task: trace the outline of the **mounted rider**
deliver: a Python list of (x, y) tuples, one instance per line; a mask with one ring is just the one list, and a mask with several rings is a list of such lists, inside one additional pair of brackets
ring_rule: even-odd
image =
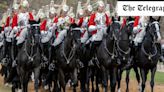
[[(133, 32), (135, 35), (134, 40), (133, 38), (134, 44), (135, 45), (137, 52), (139, 48), (141, 48), (142, 41), (146, 33), (146, 28), (149, 24), (150, 20), (149, 21), (149, 17), (143, 16), (136, 16), (135, 19), (134, 23), (133, 27), (134, 25)], [(157, 43), (160, 43), (161, 39), (161, 37), (159, 25), (156, 26), (157, 38)], [(159, 17), (152, 17), (152, 18), (155, 22), (152, 23), (157, 23), (158, 24)], [(164, 61), (164, 57), (161, 55), (160, 59), (163, 61)]]
[[(156, 31), (158, 38), (157, 37), (157, 42), (159, 46), (160, 51), (161, 49), (160, 54), (160, 60), (159, 58), (160, 62), (164, 62), (163, 50), (162, 52), (163, 48), (162, 47), (162, 37), (160, 31), (160, 27), (159, 22), (161, 17), (157, 16), (152, 16), (152, 21), (155, 21), (152, 23), (155, 23)], [(151, 21), (151, 20), (150, 19), (150, 21)]]
[(95, 46), (93, 45), (100, 44), (101, 40), (102, 41), (104, 33), (105, 35), (106, 33), (107, 27), (109, 24), (109, 19), (108, 15), (104, 12), (105, 5), (103, 1), (98, 1), (98, 8), (96, 13), (92, 14), (89, 20), (88, 26), (89, 26), (88, 30), (91, 34), (92, 35), (90, 39), (88, 40), (91, 41), (92, 44), (91, 51), (93, 51), (96, 49), (94, 48)]
[(51, 7), (49, 10), (49, 17), (47, 18), (45, 18), (46, 16), (43, 12), (41, 13), (42, 17), (40, 17), (41, 21), (40, 29), (41, 33), (41, 41), (42, 45), (41, 46), (42, 51), (42, 55), (46, 61), (49, 56), (45, 56), (47, 55), (44, 53), (48, 53), (44, 51), (46, 50), (44, 49), (48, 49), (49, 52), (49, 47), (48, 46), (51, 42), (51, 38), (52, 38), (54, 31), (55, 33), (56, 27), (56, 26), (54, 22), (56, 14), (56, 11), (54, 7)]
[(23, 43), (25, 40), (28, 29), (28, 24), (29, 20), (34, 20), (34, 18), (31, 12), (28, 12), (29, 4), (27, 0), (23, 0), (21, 3), (20, 8), (20, 13), (16, 15), (15, 16), (13, 19), (13, 25), (15, 25), (13, 28), (13, 34), (10, 36), (16, 37), (17, 43), (15, 43), (19, 46), (17, 47), (21, 47)]
[(5, 16), (3, 16), (4, 24), (3, 29), (4, 29), (1, 34), (2, 34), (4, 41), (3, 45), (4, 45), (3, 51), (4, 51), (2, 58), (3, 56), (3, 60), (5, 60), (7, 55), (11, 60), (11, 54), (10, 51), (12, 42), (11, 44), (11, 38), (9, 36), (11, 32), (12, 29), (11, 24), (11, 17), (12, 19), (11, 13), (11, 9), (8, 9), (6, 13), (5, 12)]
[(52, 45), (52, 46), (56, 47), (58, 45), (63, 41), (67, 34), (68, 28), (69, 30), (69, 25), (75, 22), (75, 20), (69, 16), (68, 17), (67, 13), (69, 9), (69, 6), (65, 4), (62, 6), (62, 11), (60, 12), (60, 16), (57, 18), (56, 18), (54, 22), (57, 28), (57, 31), (55, 33), (56, 36), (54, 41)]
[[(84, 45), (85, 45), (85, 44), (89, 37), (88, 30), (88, 26), (89, 16), (87, 15), (90, 15), (88, 10), (86, 10), (82, 9), (81, 2), (77, 3), (79, 4), (78, 7), (79, 5), (79, 10), (76, 11), (78, 11), (77, 16), (78, 17), (77, 24), (80, 28), (81, 26), (81, 44)], [(88, 7), (90, 8), (90, 11), (92, 11), (92, 7)]]

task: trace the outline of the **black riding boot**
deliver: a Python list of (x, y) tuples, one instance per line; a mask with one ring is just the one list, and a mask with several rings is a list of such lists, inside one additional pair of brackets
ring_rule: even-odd
[(91, 49), (90, 54), (93, 58), (92, 57), (92, 62), (89, 62), (89, 65), (92, 65), (92, 63), (97, 65), (98, 67), (99, 65), (99, 61), (97, 60), (96, 53), (97, 49), (101, 43), (101, 41), (95, 41), (91, 43)]
[(42, 59), (43, 61), (48, 62), (48, 58), (45, 54), (46, 51), (47, 53), (47, 55), (48, 53), (49, 55), (48, 50), (45, 49), (49, 49), (48, 48), (47, 44), (49, 43), (43, 43), (41, 46), (41, 51), (42, 55), (41, 53)]
[(136, 45), (135, 48), (135, 58), (138, 59), (140, 50), (141, 48), (141, 43), (138, 43), (137, 47)]
[(2, 57), (4, 58), (2, 59), (5, 59), (8, 51), (9, 44), (10, 43), (5, 41), (4, 44)]
[(93, 41), (91, 44), (90, 53), (90, 55), (94, 56), (95, 48), (95, 46), (93, 45), (95, 45)]
[(18, 51), (18, 53), (21, 49), (23, 45), (23, 43), (17, 45)]

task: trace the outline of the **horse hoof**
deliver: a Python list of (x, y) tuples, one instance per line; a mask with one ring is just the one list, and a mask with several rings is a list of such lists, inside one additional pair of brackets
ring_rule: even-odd
[(46, 90), (50, 89), (49, 88), (48, 85), (45, 85), (44, 88)]
[(18, 91), (16, 92), (22, 92), (22, 89), (18, 89)]
[(8, 87), (9, 84), (7, 83), (5, 83), (5, 87)]
[(121, 89), (119, 87), (118, 92), (121, 92)]
[(8, 87), (12, 88), (12, 84), (9, 84)]
[(95, 92), (99, 92), (98, 88), (97, 90), (96, 88)]
[(139, 92), (143, 91), (142, 90), (141, 84), (139, 84), (138, 89)]

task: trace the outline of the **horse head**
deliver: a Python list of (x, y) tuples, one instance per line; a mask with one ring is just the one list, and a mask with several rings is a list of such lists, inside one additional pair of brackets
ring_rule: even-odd
[(117, 40), (117, 39), (119, 35), (118, 34), (120, 30), (121, 25), (120, 25), (119, 21), (118, 21), (114, 19), (116, 18), (112, 17), (112, 22), (110, 26), (109, 25), (107, 29), (108, 37), (110, 37), (112, 39)]
[(133, 18), (130, 16), (129, 18), (128, 16), (127, 22), (128, 20), (127, 25), (127, 29), (129, 37), (132, 35), (134, 22)]
[(131, 26), (132, 25), (125, 25), (123, 26), (122, 26), (119, 32), (119, 34), (118, 39), (116, 43), (117, 49), (119, 55), (119, 59), (120, 59), (122, 63), (126, 64), (130, 59), (130, 53), (131, 49), (130, 46), (130, 42), (129, 35), (130, 37), (129, 32), (130, 28), (132, 31)]
[(72, 25), (71, 23), (68, 33), (68, 37), (69, 35), (72, 39), (74, 43), (74, 44), (79, 45), (80, 45), (81, 41), (80, 42), (81, 31), (80, 27), (75, 23), (73, 23)]
[(146, 28), (146, 33), (144, 37), (141, 49), (145, 56), (146, 55), (150, 61), (152, 58), (153, 57), (157, 55), (158, 54), (158, 50), (156, 44), (156, 43), (159, 38), (159, 34), (160, 36), (159, 31), (160, 29), (159, 20), (156, 20), (151, 17), (150, 16), (149, 23)]
[(113, 59), (115, 59), (118, 55), (117, 50), (116, 52), (117, 45), (116, 47), (116, 43), (118, 39), (120, 28), (121, 26), (119, 22), (114, 19), (114, 17), (112, 17), (112, 21), (111, 25), (107, 28), (107, 33), (108, 33), (107, 37), (105, 41), (105, 48), (108, 53), (111, 57)]
[(151, 17), (150, 16), (149, 24), (146, 29), (146, 33), (145, 37), (148, 38), (150, 38), (148, 39), (152, 41), (152, 43), (156, 42), (159, 36), (158, 37), (158, 33), (160, 29), (160, 25), (159, 24), (160, 18), (157, 20), (156, 20)]
[(31, 45), (38, 45), (40, 41), (40, 24), (39, 26), (40, 20), (37, 21), (33, 20), (29, 20), (30, 27), (28, 33), (29, 37), (31, 41)]

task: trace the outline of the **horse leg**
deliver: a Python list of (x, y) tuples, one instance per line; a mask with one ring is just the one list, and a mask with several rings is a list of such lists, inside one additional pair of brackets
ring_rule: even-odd
[(139, 90), (141, 90), (140, 77), (138, 70), (138, 69), (135, 65), (133, 68), (136, 75), (136, 77), (138, 84)]
[(19, 79), (18, 83), (18, 92), (21, 92), (19, 90), (21, 90), (22, 89), (20, 80)]
[(155, 74), (157, 67), (153, 67), (155, 68), (151, 69), (151, 79), (150, 83), (151, 87), (151, 92), (154, 92), (154, 80)]
[(102, 74), (103, 72), (102, 77), (102, 83), (104, 88), (104, 92), (107, 92), (107, 83), (108, 82), (107, 78), (108, 80), (107, 76), (108, 78), (107, 72), (105, 68), (105, 67), (102, 66)]
[(126, 70), (126, 92), (129, 92), (129, 78), (130, 70)]
[(39, 79), (40, 71), (40, 67), (36, 67), (34, 70), (34, 77), (35, 83), (34, 84), (35, 88), (35, 92), (38, 92), (39, 86)]
[(60, 86), (62, 87), (63, 91), (64, 92), (65, 92), (66, 83), (65, 80), (65, 76), (63, 70), (59, 68), (59, 72), (58, 75)]
[[(56, 80), (54, 80), (54, 85), (53, 92), (60, 92), (60, 91), (59, 88), (60, 90), (58, 83), (58, 81)], [(50, 92), (50, 91), (51, 90), (47, 91)]]
[(73, 87), (73, 92), (76, 92), (76, 87), (78, 83), (77, 74), (77, 68), (75, 68), (73, 72), (73, 79), (72, 83)]
[(117, 79), (118, 83), (118, 89), (117, 87), (118, 91), (119, 92), (121, 92), (120, 86), (122, 77), (122, 72), (124, 72), (120, 69), (119, 68), (117, 73), (118, 73)]
[(96, 69), (95, 71), (93, 66), (91, 70), (92, 74), (91, 72), (91, 78), (92, 88), (92, 92), (94, 92), (94, 76)]
[(28, 92), (28, 88), (27, 90), (28, 86), (28, 81), (24, 80), (23, 85), (23, 92)]
[(91, 68), (90, 67), (86, 67), (86, 75), (85, 73), (86, 77), (85, 79), (87, 80), (85, 80), (86, 88), (86, 92), (89, 92), (90, 88), (89, 89), (90, 83), (91, 72)]
[(18, 78), (19, 82), (18, 88), (19, 86), (18, 92), (23, 92), (22, 89), (23, 89), (23, 85), (24, 79), (23, 78), (25, 73), (23, 69), (18, 66), (17, 69), (17, 71), (19, 79)]
[(144, 69), (142, 68), (140, 69), (142, 81), (141, 87), (142, 86), (141, 92), (144, 92), (145, 88), (145, 84), (147, 79), (147, 74), (148, 72)]
[(85, 70), (87, 68), (84, 67), (80, 69), (80, 80), (81, 88), (80, 86), (81, 92), (85, 92), (85, 83), (86, 79), (85, 81), (85, 76), (87, 76)]
[[(96, 73), (96, 92), (99, 92), (99, 82), (100, 74), (98, 73), (100, 70), (99, 68)], [(94, 74), (93, 77), (94, 79)]]
[[(23, 91), (21, 92), (28, 92), (28, 82), (29, 78), (28, 80), (29, 76), (29, 73), (27, 71), (23, 71), (25, 72), (20, 74), (22, 74), (21, 80)], [(21, 70), (21, 72), (22, 72), (22, 71)]]
[(15, 91), (17, 87), (15, 86), (17, 86), (15, 82), (13, 83), (12, 84), (12, 92), (17, 92)]
[(110, 81), (111, 85), (110, 83), (111, 88), (111, 92), (115, 92), (116, 83), (117, 79), (116, 80), (117, 74), (117, 68), (116, 67), (112, 67), (114, 68), (110, 70)]

